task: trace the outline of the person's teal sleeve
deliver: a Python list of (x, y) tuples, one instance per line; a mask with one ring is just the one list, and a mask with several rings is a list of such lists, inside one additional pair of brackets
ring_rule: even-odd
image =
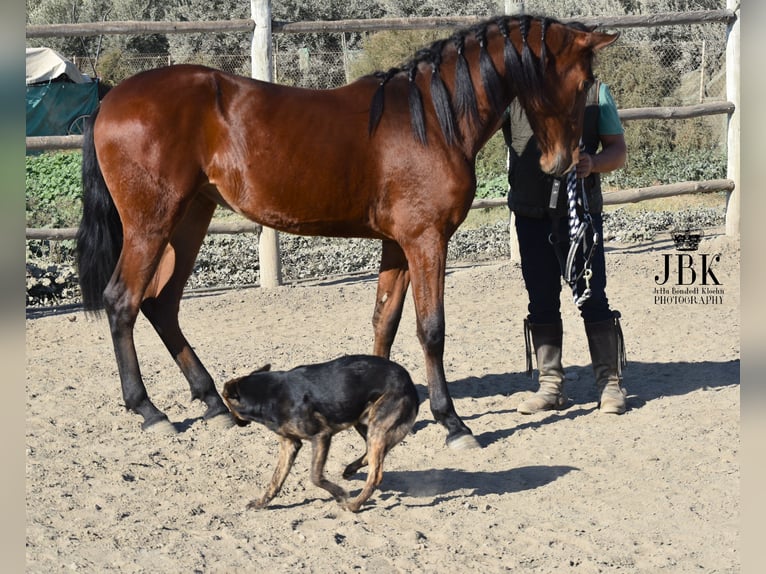
[(601, 135), (618, 135), (624, 133), (624, 129), (619, 118), (617, 107), (609, 89), (607, 84), (601, 82), (599, 93), (599, 124), (598, 128)]

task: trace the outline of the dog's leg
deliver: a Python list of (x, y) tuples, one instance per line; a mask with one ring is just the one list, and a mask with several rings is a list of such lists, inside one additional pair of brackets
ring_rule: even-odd
[(251, 501), (247, 506), (248, 509), (259, 509), (264, 507), (279, 493), (284, 482), (302, 445), (301, 440), (279, 436), (280, 448), (278, 462), (267, 490), (261, 498)]
[[(344, 479), (348, 479), (356, 473), (361, 468), (368, 464), (367, 455), (366, 451), (362, 456), (351, 463), (345, 468), (342, 475)], [(367, 434), (368, 428), (366, 424), (359, 423), (354, 427), (364, 440), (366, 446), (367, 440)]]
[(312, 442), (313, 449), (312, 456), (311, 479), (315, 485), (330, 492), (336, 501), (341, 502), (347, 498), (347, 492), (340, 486), (328, 480), (324, 476), (324, 468), (329, 450), (332, 434), (328, 432), (313, 436)]
[(383, 462), (385, 457), (391, 449), (404, 439), (411, 429), (417, 414), (417, 403), (411, 404), (384, 396), (374, 405), (369, 417), (367, 437), (367, 451), (366, 456), (369, 467), (367, 479), (363, 488), (357, 497), (346, 502), (345, 508), (356, 513), (380, 484), (383, 476)]
[(382, 481), (383, 467), (382, 469), (383, 461), (387, 450), (385, 436), (369, 438), (367, 446), (367, 459), (369, 462), (369, 469), (366, 482), (358, 496), (352, 500), (346, 501), (344, 508), (353, 512), (357, 512), (365, 501), (370, 498), (376, 487)]
[(359, 471), (360, 469), (368, 464), (368, 455), (365, 451), (364, 455), (354, 461), (347, 466), (344, 471), (342, 475), (344, 479), (348, 479)]

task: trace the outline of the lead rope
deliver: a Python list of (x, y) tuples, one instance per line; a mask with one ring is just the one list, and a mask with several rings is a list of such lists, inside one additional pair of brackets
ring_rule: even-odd
[[(567, 176), (568, 223), (570, 246), (564, 270), (564, 279), (570, 286), (573, 292), (573, 301), (579, 309), (591, 296), (590, 280), (593, 274), (591, 267), (591, 259), (599, 240), (599, 235), (594, 229), (584, 188), (584, 181), (576, 177), (576, 169), (573, 168)], [(577, 273), (576, 266), (576, 253), (581, 244), (584, 261), (583, 269)], [(585, 288), (582, 294), (577, 293), (577, 284), (581, 276), (585, 281)], [(586, 233), (589, 227), (592, 231), (592, 242), (589, 249)]]

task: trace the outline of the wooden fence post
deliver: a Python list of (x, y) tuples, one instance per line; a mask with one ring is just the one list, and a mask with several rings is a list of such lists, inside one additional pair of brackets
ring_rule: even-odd
[[(251, 47), (252, 78), (273, 82), (272, 65), (271, 0), (251, 0), (251, 16), (255, 24)], [(259, 238), (260, 286), (264, 288), (273, 288), (279, 286), (282, 282), (278, 231), (263, 226)]]
[(726, 56), (726, 78), (727, 100), (734, 104), (734, 111), (728, 115), (727, 136), (727, 178), (734, 182), (734, 189), (728, 194), (726, 210), (726, 235), (738, 235), (740, 231), (740, 200), (741, 196), (740, 161), (740, 121), (741, 115), (740, 108), (741, 104), (740, 93), (740, 12), (739, 8), (740, 0), (727, 0), (727, 8), (735, 12), (736, 19), (729, 24), (727, 37)]

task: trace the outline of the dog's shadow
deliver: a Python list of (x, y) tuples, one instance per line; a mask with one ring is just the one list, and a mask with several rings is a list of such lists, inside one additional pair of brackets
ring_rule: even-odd
[[(363, 512), (381, 505), (388, 509), (401, 505), (409, 507), (432, 507), (449, 500), (494, 494), (501, 495), (537, 489), (579, 469), (571, 466), (550, 466), (537, 465), (520, 467), (492, 472), (480, 472), (449, 468), (441, 469), (410, 471), (385, 471), (383, 481), (373, 496), (359, 511)], [(320, 495), (291, 504), (281, 504), (275, 500), (267, 507), (272, 510), (295, 508), (316, 502), (331, 503), (331, 498), (324, 498)], [(367, 475), (361, 471), (343, 485), (352, 497), (357, 494), (356, 484), (364, 481)]]

